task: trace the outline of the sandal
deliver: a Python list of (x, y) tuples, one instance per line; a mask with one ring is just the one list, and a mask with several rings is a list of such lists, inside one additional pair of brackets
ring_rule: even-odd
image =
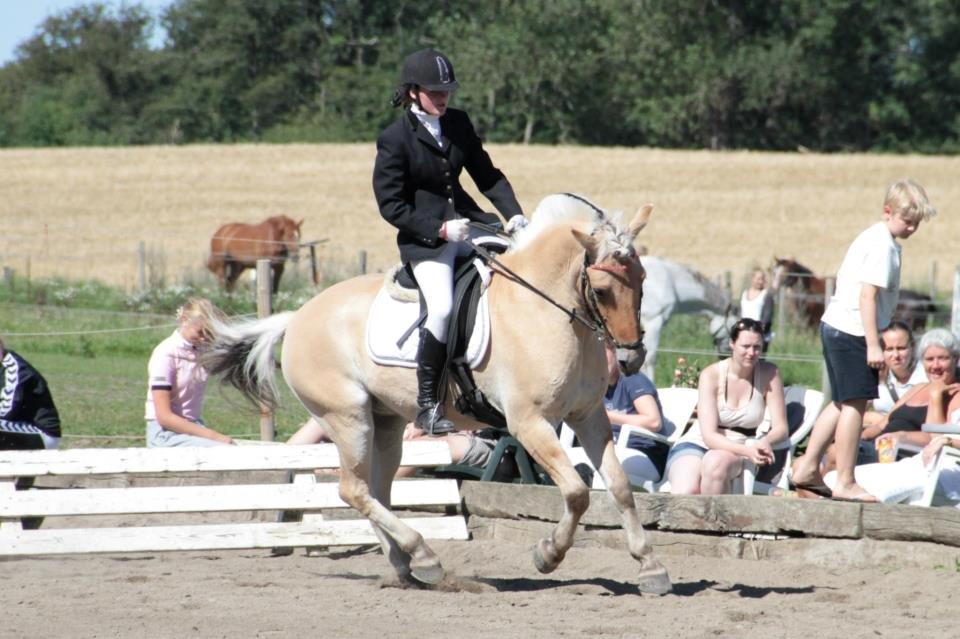
[(788, 484), (791, 490), (798, 491), (804, 491), (823, 498), (833, 498), (832, 490), (821, 479), (817, 482), (811, 482), (807, 483), (803, 482), (796, 482), (791, 479), (788, 480)]

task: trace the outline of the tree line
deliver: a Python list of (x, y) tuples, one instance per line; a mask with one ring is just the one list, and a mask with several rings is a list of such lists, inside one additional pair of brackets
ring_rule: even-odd
[[(960, 1), (954, 0), (525, 0), (178, 0), (155, 17), (140, 3), (87, 3), (47, 17), (18, 49), (15, 60), (0, 68), (0, 147), (261, 141), (270, 142), (370, 141), (396, 114), (389, 106), (404, 55), (429, 45), (450, 56), (461, 84), (454, 105), (468, 110), (484, 137), (495, 142), (697, 148), (952, 153), (960, 149)], [(167, 33), (163, 47), (151, 49), (150, 38), (156, 25)]]

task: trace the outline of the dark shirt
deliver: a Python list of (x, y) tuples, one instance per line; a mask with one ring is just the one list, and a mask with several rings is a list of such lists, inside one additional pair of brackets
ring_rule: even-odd
[(927, 410), (927, 406), (912, 406), (904, 404), (889, 412), (887, 426), (883, 429), (883, 433), (920, 431), (923, 424), (926, 420)]
[[(604, 401), (605, 408), (610, 411), (614, 411), (632, 415), (637, 414), (634, 402), (638, 398), (649, 395), (655, 399), (661, 418), (661, 429), (658, 434), (668, 437), (673, 433), (675, 426), (663, 418), (662, 408), (655, 386), (651, 380), (641, 373), (627, 376), (621, 374), (616, 384), (609, 386), (605, 394)], [(637, 434), (631, 434), (628, 439), (627, 447), (646, 453), (662, 475), (664, 470), (669, 449), (667, 445), (644, 436)], [(614, 440), (619, 436), (620, 425), (612, 425)]]
[(10, 424), (25, 423), (36, 427), (51, 437), (60, 437), (61, 433), (59, 416), (46, 382), (42, 375), (18, 354), (7, 349), (0, 363), (2, 371), (0, 379), (0, 420), (4, 420)]

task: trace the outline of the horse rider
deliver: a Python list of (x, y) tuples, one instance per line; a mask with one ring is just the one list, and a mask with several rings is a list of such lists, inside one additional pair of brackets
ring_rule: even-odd
[(423, 49), (406, 57), (392, 105), (403, 108), (403, 114), (382, 132), (377, 141), (377, 153), (373, 175), (373, 189), (382, 217), (398, 229), (397, 242), (402, 260), (417, 282), (427, 309), (426, 321), (421, 329), (417, 358), (418, 385), (416, 426), (431, 434), (438, 435), (455, 430), (451, 421), (443, 417), (441, 394), (447, 355), (447, 324), (452, 308), (454, 259), (471, 253), (469, 221), (491, 225), (500, 224), (495, 214), (483, 212), (458, 181), (465, 167), (480, 191), (508, 221), (506, 229), (510, 234), (528, 223), (508, 179), (493, 165), (466, 112), (448, 107), (452, 93), (459, 87), (450, 59), (433, 49)]

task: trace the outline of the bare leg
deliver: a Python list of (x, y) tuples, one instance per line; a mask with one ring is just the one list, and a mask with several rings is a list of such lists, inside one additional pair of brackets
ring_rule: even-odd
[(622, 516), (623, 527), (627, 534), (628, 548), (632, 557), (640, 563), (638, 586), (641, 591), (656, 594), (663, 594), (672, 590), (672, 584), (665, 568), (653, 554), (653, 549), (646, 539), (645, 532), (641, 524), (634, 497), (630, 484), (619, 460), (616, 456), (611, 438), (609, 421), (601, 405), (590, 415), (583, 420), (569, 420), (570, 425), (574, 429), (590, 460), (599, 471)]
[(678, 495), (686, 495), (699, 494), (701, 483), (701, 470), (702, 458), (697, 455), (684, 455), (674, 459), (671, 464), (668, 476), (671, 494)]
[(847, 401), (843, 403), (836, 432), (837, 472), (837, 481), (832, 494), (836, 498), (853, 498), (863, 501), (877, 501), (862, 487), (856, 483), (854, 472), (862, 427), (862, 417), (868, 400), (861, 399)]
[(821, 459), (828, 446), (834, 438), (837, 428), (840, 411), (838, 404), (830, 401), (822, 410), (815, 422), (805, 454), (797, 459), (792, 470), (792, 478), (795, 483), (806, 484), (822, 482), (820, 467)]
[(721, 450), (710, 450), (704, 456), (701, 468), (701, 481), (700, 494), (705, 495), (716, 495), (728, 493), (731, 480), (740, 475), (743, 465), (743, 461), (741, 457), (729, 451)]

